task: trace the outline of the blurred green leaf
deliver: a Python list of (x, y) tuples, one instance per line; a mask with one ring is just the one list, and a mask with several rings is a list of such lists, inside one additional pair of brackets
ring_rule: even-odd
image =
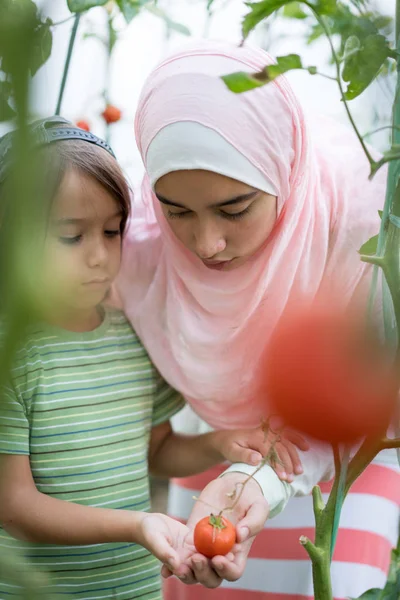
[[(385, 36), (378, 34), (368, 36), (359, 46), (358, 49), (354, 46), (351, 54), (345, 60), (342, 75), (344, 81), (348, 82), (347, 90), (345, 94), (346, 99), (350, 100), (355, 98), (361, 94), (369, 85), (378, 74), (384, 63), (387, 58), (392, 55), (392, 50), (389, 48), (388, 41)], [(351, 44), (353, 44), (356, 37), (352, 35), (352, 40)]]
[(260, 87), (264, 86), (269, 80), (265, 80), (265, 75), (264, 71), (257, 74), (251, 74), (244, 72), (236, 72), (222, 77), (222, 79), (230, 90), (235, 93), (242, 93)]
[[(343, 53), (346, 40), (353, 35), (359, 38), (361, 41), (369, 35), (380, 33), (389, 35), (393, 29), (394, 21), (392, 17), (387, 16), (371, 11), (355, 14), (352, 11), (350, 7), (338, 2), (335, 12), (326, 16), (329, 28), (332, 35), (339, 35), (341, 39), (340, 53)], [(325, 35), (324, 30), (319, 23), (311, 25), (307, 38), (307, 43), (309, 44)]]
[(351, 56), (359, 51), (361, 47), (361, 43), (358, 37), (354, 35), (351, 35), (346, 41), (344, 48), (343, 58), (346, 62)]
[(356, 599), (357, 598), (352, 598), (349, 600), (381, 600), (382, 589), (374, 588), (364, 593), (363, 595)]
[(117, 0), (117, 4), (127, 23), (129, 24), (139, 13), (144, 3), (140, 0)]
[(307, 14), (303, 9), (300, 2), (298, 1), (294, 1), (284, 6), (283, 12), (283, 16), (287, 18), (303, 19), (307, 18)]
[[(297, 5), (297, 9), (300, 9), (301, 0), (300, 1), (293, 2), (293, 0), (263, 0), (259, 2), (244, 2), (250, 8), (250, 12), (245, 17), (242, 24), (242, 32), (245, 39), (253, 29), (262, 21), (278, 10), (291, 4)], [(313, 7), (316, 12), (321, 15), (328, 15), (334, 13), (336, 10), (337, 0), (308, 0), (306, 4)], [(298, 16), (295, 18), (305, 18), (302, 16)]]
[(68, 7), (70, 11), (74, 13), (83, 12), (91, 8), (99, 6), (104, 6), (108, 0), (67, 0)]
[(377, 251), (378, 239), (378, 235), (374, 235), (376, 236), (371, 237), (368, 241), (363, 244), (359, 250), (359, 253), (362, 255), (371, 256), (375, 255)]
[(15, 117), (15, 112), (9, 103), (12, 95), (12, 89), (11, 84), (5, 81), (0, 81), (0, 121), (6, 121), (11, 119)]
[[(229, 89), (236, 93), (242, 93), (262, 86), (272, 81), (281, 75), (291, 70), (300, 69), (304, 69), (299, 55), (295, 54), (291, 54), (276, 58), (277, 64), (267, 65), (262, 71), (255, 73), (237, 72), (221, 77)], [(310, 67), (306, 70), (313, 74), (316, 69), (315, 67)]]
[(266, 69), (270, 81), (274, 79), (280, 75), (287, 72), (291, 70), (299, 69), (303, 69), (302, 61), (299, 55), (295, 54), (288, 54), (290, 55), (281, 56), (276, 58), (277, 64), (269, 65)]
[(264, 1), (254, 3), (250, 2), (245, 2), (246, 6), (251, 10), (244, 18), (242, 25), (242, 32), (245, 39), (253, 29), (262, 21), (268, 17), (273, 13), (286, 5), (291, 3), (293, 0), (262, 0)]
[(154, 15), (164, 20), (169, 30), (173, 30), (189, 37), (191, 34), (190, 30), (184, 25), (173, 20), (160, 8), (158, 6), (150, 5), (145, 8)]
[(52, 24), (51, 20), (48, 19), (44, 22), (39, 24), (34, 33), (34, 36), (32, 52), (30, 63), (31, 76), (35, 75), (41, 66), (47, 61), (51, 54), (52, 48), (52, 33), (50, 28)]

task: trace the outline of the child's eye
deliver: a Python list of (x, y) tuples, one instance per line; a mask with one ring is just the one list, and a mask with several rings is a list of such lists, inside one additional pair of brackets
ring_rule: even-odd
[(120, 236), (121, 233), (119, 229), (115, 229), (117, 230), (106, 230), (105, 233), (106, 236), (111, 238), (115, 237)]
[(71, 245), (76, 244), (80, 242), (82, 238), (82, 235), (76, 235), (78, 236), (68, 237), (59, 237), (59, 241), (64, 244), (67, 245)]

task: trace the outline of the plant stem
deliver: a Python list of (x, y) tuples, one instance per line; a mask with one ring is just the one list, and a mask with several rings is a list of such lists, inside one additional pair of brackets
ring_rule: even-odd
[(70, 16), (58, 22), (54, 22), (50, 25), (53, 27), (55, 27), (66, 23), (75, 18), (75, 16), (74, 15), (70, 15)]
[(342, 100), (349, 119), (352, 126), (359, 140), (365, 154), (372, 168), (375, 162), (368, 150), (368, 149), (360, 132), (358, 129), (348, 105), (341, 78), (340, 63), (334, 46), (329, 28), (323, 16), (320, 16), (313, 5), (306, 2), (305, 3), (313, 13), (324, 31), (329, 43), (336, 68), (336, 74), (337, 72), (336, 80), (338, 84)]
[(55, 115), (60, 115), (61, 107), (69, 69), (72, 53), (81, 16), (81, 13), (76, 13), (73, 26), (71, 32), (68, 48), (66, 59), (65, 61), (62, 79), (59, 93)]
[[(334, 494), (332, 489), (332, 492), (328, 503), (325, 507), (323, 501), (319, 486), (315, 486), (312, 493), (313, 497), (313, 503), (316, 526), (314, 543), (304, 536), (300, 537), (300, 542), (304, 547), (308, 554), (312, 562), (312, 566), (314, 590), (314, 600), (333, 600), (330, 569), (331, 556), (332, 523), (334, 514), (335, 502), (330, 501)], [(336, 473), (334, 488), (337, 490), (337, 485), (339, 477), (339, 472)]]

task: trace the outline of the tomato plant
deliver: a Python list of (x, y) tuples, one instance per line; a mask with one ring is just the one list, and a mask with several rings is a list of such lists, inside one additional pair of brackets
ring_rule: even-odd
[(88, 122), (86, 120), (82, 119), (77, 121), (76, 124), (77, 127), (89, 132), (90, 130), (90, 126)]
[(121, 119), (122, 113), (120, 109), (113, 105), (108, 104), (102, 114), (103, 117), (107, 124), (111, 124), (117, 122)]
[(205, 517), (198, 522), (194, 531), (194, 544), (198, 552), (209, 558), (219, 555), (226, 555), (234, 546), (236, 539), (236, 533), (234, 525), (227, 519), (220, 515), (216, 516), (212, 514), (208, 517)]
[(263, 392), (267, 398), (269, 409), (282, 417), (285, 423), (317, 439), (333, 443), (352, 442), (367, 435), (376, 436), (385, 433), (394, 413), (397, 395), (396, 381), (388, 357), (370, 329), (366, 330), (365, 320), (361, 312), (357, 315), (335, 309), (335, 303), (308, 306), (287, 312), (282, 318), (272, 337), (260, 366), (262, 370)]

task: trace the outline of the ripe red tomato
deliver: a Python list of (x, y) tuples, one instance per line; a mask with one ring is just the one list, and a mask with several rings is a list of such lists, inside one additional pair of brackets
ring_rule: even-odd
[(109, 104), (106, 107), (102, 114), (103, 117), (107, 124), (109, 124), (117, 122), (121, 119), (122, 114), (121, 110), (114, 106)]
[(339, 311), (331, 304), (318, 304), (293, 310), (283, 316), (273, 335), (260, 364), (263, 394), (267, 399), (269, 410), (280, 415), (286, 424), (317, 439), (334, 443), (355, 441), (365, 436), (377, 436), (385, 433), (395, 410), (398, 392), (398, 385), (387, 355), (370, 331), (366, 331), (365, 316), (364, 312), (354, 315), (347, 311)]
[(76, 123), (76, 125), (77, 127), (89, 132), (90, 131), (90, 127), (89, 123), (85, 120), (78, 120)]
[(216, 516), (211, 514), (209, 517), (205, 517), (198, 522), (194, 531), (194, 544), (198, 552), (209, 558), (219, 555), (226, 555), (234, 546), (236, 539), (236, 531), (234, 526), (229, 520), (222, 516)]

